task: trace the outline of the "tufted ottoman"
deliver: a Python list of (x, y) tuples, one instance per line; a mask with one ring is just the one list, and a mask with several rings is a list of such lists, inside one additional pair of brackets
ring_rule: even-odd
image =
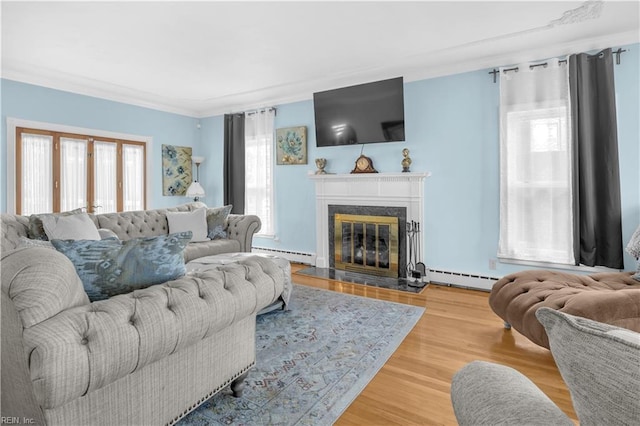
[(186, 264), (186, 268), (187, 272), (191, 271), (204, 270), (210, 268), (214, 268), (220, 265), (225, 265), (237, 262), (252, 256), (257, 256), (271, 260), (284, 272), (285, 279), (283, 292), (277, 301), (261, 310), (258, 315), (273, 311), (279, 308), (286, 309), (289, 302), (293, 286), (291, 278), (291, 266), (288, 260), (280, 257), (268, 254), (256, 253), (236, 252), (238, 253), (227, 253), (202, 257), (191, 261)]
[(621, 272), (582, 275), (546, 270), (528, 270), (505, 276), (494, 284), (489, 299), (490, 308), (505, 322), (506, 329), (512, 327), (538, 345), (549, 348), (548, 338), (544, 329), (535, 316), (537, 309), (544, 306), (574, 315), (640, 332), (640, 282), (632, 278), (633, 273)]

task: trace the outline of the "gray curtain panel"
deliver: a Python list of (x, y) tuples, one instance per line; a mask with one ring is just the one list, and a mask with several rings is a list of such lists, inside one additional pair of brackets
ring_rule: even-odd
[(613, 57), (611, 49), (607, 49), (595, 55), (579, 54), (569, 56), (569, 73), (572, 119), (573, 156), (574, 162), (574, 251), (576, 263), (591, 266), (604, 266), (623, 270), (623, 262), (621, 220), (621, 202), (614, 81), (613, 64)]
[(224, 205), (233, 205), (232, 214), (244, 214), (245, 184), (245, 136), (244, 125), (245, 117), (244, 113), (238, 113), (236, 114), (225, 114), (224, 121)]

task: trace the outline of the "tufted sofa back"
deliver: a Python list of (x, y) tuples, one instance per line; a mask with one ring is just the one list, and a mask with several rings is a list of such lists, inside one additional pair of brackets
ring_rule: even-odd
[[(89, 215), (98, 228), (105, 228), (114, 231), (122, 241), (134, 238), (153, 236), (168, 234), (168, 223), (166, 217), (167, 212), (191, 211), (205, 205), (201, 203), (190, 203), (171, 208), (139, 211), (133, 211), (93, 215)], [(28, 237), (29, 217), (5, 213), (0, 214), (1, 225), (0, 246), (3, 252), (19, 247), (21, 237)]]
[(120, 240), (127, 240), (135, 238), (163, 235), (169, 234), (166, 212), (182, 212), (194, 210), (194, 204), (187, 204), (181, 206), (165, 209), (148, 210), (101, 214), (96, 216), (99, 228), (105, 228), (114, 231)]

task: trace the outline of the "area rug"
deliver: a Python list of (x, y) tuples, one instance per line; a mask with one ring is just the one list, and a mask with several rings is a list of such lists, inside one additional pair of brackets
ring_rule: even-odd
[(371, 299), (298, 285), (294, 285), (289, 311), (275, 311), (258, 317), (256, 337), (256, 366), (250, 371), (242, 397), (235, 399), (227, 389), (211, 398), (179, 422), (179, 426), (206, 425), (332, 425), (390, 357), (424, 312), (424, 308)]

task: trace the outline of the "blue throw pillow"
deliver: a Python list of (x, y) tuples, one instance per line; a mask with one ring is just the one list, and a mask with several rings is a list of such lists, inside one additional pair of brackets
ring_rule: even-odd
[(172, 234), (121, 241), (116, 239), (96, 240), (51, 240), (53, 246), (71, 260), (83, 284), (90, 301), (102, 300), (118, 294), (122, 294), (178, 278), (186, 273), (183, 251), (193, 235), (190, 231)]
[(218, 239), (227, 238), (227, 234), (226, 230), (227, 226), (227, 219), (233, 207), (231, 204), (223, 207), (213, 208), (208, 208), (206, 217), (208, 233), (208, 238), (212, 240)]

